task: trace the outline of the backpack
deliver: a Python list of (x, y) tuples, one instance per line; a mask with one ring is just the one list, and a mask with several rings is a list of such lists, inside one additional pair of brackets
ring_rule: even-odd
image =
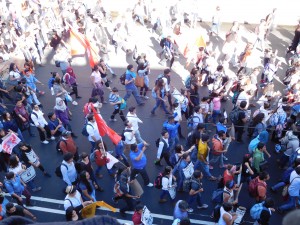
[(185, 86), (188, 90), (191, 86), (191, 78), (189, 75), (185, 81)]
[(219, 220), (221, 215), (220, 211), (221, 207), (221, 205), (219, 204), (215, 206), (213, 210), (213, 219), (215, 223), (216, 221), (216, 224)]
[(89, 135), (87, 131), (87, 126), (90, 126), (94, 128), (91, 124), (85, 124), (83, 128), (82, 127), (82, 132), (81, 132), (83, 136), (84, 136), (88, 137)]
[(56, 60), (55, 62), (55, 66), (58, 67), (60, 67), (60, 61)]
[(279, 119), (279, 114), (276, 112), (272, 114), (269, 118), (269, 124), (272, 126), (274, 126), (278, 125)]
[(155, 144), (157, 148), (159, 147), (159, 143), (161, 138), (157, 138), (159, 139), (156, 139)]
[(260, 217), (262, 210), (265, 210), (263, 209), (267, 210), (267, 208), (262, 204), (264, 204), (264, 200), (263, 202), (259, 203), (256, 204), (251, 207), (250, 211), (250, 215), (252, 218), (252, 219), (256, 220), (260, 219)]
[(61, 170), (61, 166), (65, 166), (68, 171), (68, 168), (66, 164), (63, 163), (61, 164), (57, 167), (56, 166), (55, 172), (56, 176), (60, 178), (64, 177), (63, 176)]
[(212, 199), (211, 199), (214, 204), (222, 204), (223, 202), (223, 193), (225, 192), (229, 194), (230, 194), (229, 192), (224, 190), (223, 188), (218, 188), (220, 189), (215, 189), (217, 190), (213, 191), (212, 195)]
[(128, 130), (123, 130), (121, 137), (121, 140), (124, 141), (125, 141), (126, 138), (125, 137), (124, 133), (127, 132), (132, 132), (132, 130), (130, 130), (126, 129)]
[(159, 45), (163, 48), (164, 48), (164, 43), (165, 45), (166, 38), (162, 38), (160, 41)]
[(162, 182), (163, 174), (161, 173), (160, 172), (156, 178), (155, 177), (154, 183), (154, 187), (158, 189), (161, 189), (162, 187)]
[(113, 190), (116, 196), (123, 196), (124, 193), (121, 191), (120, 186), (120, 181), (116, 181), (114, 185), (114, 186)]
[(126, 72), (122, 74), (119, 79), (120, 79), (120, 83), (123, 85), (125, 85), (126, 76)]
[(236, 125), (238, 123), (239, 119), (239, 115), (241, 111), (238, 107), (235, 107), (229, 114), (229, 118), (234, 125)]
[(63, 138), (60, 138), (57, 143), (56, 146), (57, 153), (58, 152), (63, 153), (61, 149), (60, 148), (60, 143), (63, 142), (64, 142), (67, 147), (67, 143), (66, 140), (61, 139)]
[(158, 76), (155, 81), (155, 85), (157, 85), (158, 81), (162, 79), (164, 76), (165, 75), (162, 74), (158, 75)]
[(258, 183), (258, 178), (256, 178), (250, 181), (248, 186), (248, 190), (250, 197), (256, 197), (258, 196), (258, 192), (257, 190), (258, 186), (265, 186), (265, 185), (259, 182)]
[(193, 177), (191, 177), (189, 178), (184, 180), (183, 185), (183, 191), (186, 192), (190, 192), (191, 188), (191, 186), (192, 182), (196, 182), (197, 181), (193, 180)]
[(94, 150), (90, 155), (89, 159), (90, 159), (91, 162), (95, 162), (95, 157), (96, 159), (95, 154), (96, 151)]

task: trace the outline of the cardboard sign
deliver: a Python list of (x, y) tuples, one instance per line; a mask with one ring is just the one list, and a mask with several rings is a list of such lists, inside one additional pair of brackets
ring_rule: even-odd
[(6, 153), (11, 154), (14, 147), (21, 141), (17, 136), (15, 133), (10, 133), (1, 139), (3, 140), (2, 144), (2, 149), (0, 149), (0, 151), (4, 151)]
[(193, 174), (194, 172), (194, 166), (192, 162), (191, 162), (186, 166), (187, 167), (183, 169), (183, 172), (186, 179), (190, 178)]
[(130, 185), (131, 191), (134, 196), (141, 196), (143, 193), (143, 189), (140, 184), (135, 178)]
[(142, 214), (141, 220), (144, 225), (152, 225), (153, 223), (153, 216), (152, 216), (150, 211), (149, 210), (146, 206), (144, 206)]
[(88, 205), (82, 209), (81, 214), (83, 218), (90, 218), (95, 216), (96, 208), (96, 206), (104, 207), (109, 209), (113, 212), (116, 212), (117, 210), (117, 209), (111, 206), (103, 201), (98, 201), (93, 203), (89, 205)]

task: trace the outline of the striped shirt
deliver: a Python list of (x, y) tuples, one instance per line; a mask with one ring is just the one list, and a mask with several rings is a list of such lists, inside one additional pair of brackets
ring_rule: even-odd
[[(116, 103), (116, 102), (120, 101), (120, 100), (119, 96), (113, 93), (110, 93), (109, 98), (109, 102), (112, 103)], [(119, 108), (119, 104), (114, 105), (114, 108), (117, 109)]]

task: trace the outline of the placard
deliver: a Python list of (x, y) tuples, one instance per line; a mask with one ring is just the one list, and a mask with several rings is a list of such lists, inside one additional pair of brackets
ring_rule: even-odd
[(184, 175), (186, 179), (190, 178), (192, 176), (194, 172), (194, 166), (192, 162), (190, 162), (183, 170)]
[(4, 151), (6, 153), (11, 154), (14, 147), (21, 141), (17, 136), (15, 133), (10, 133), (1, 139), (3, 140), (2, 144), (2, 149), (1, 147), (0, 151)]
[(146, 206), (144, 206), (142, 214), (141, 220), (144, 225), (152, 225), (153, 223), (153, 216), (152, 216), (150, 211), (149, 210)]

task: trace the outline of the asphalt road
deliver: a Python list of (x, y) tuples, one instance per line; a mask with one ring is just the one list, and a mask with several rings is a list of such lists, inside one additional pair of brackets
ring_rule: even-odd
[[(24, 137), (33, 147), (41, 159), (42, 163), (46, 169), (53, 176), (46, 179), (38, 169), (37, 174), (36, 183), (42, 187), (41, 191), (33, 194), (32, 198), (35, 207), (29, 208), (37, 217), (39, 222), (58, 221), (64, 221), (63, 200), (65, 195), (62, 191), (65, 183), (54, 174), (55, 168), (59, 165), (62, 160), (62, 156), (55, 151), (56, 142), (52, 141), (47, 145), (40, 143), (38, 137), (32, 138), (25, 132)], [(162, 168), (154, 165), (154, 161), (156, 154), (155, 141), (159, 136), (163, 122), (167, 119), (161, 109), (157, 110), (156, 116), (151, 116), (150, 111), (154, 105), (154, 101), (149, 93), (150, 99), (145, 101), (145, 105), (141, 107), (137, 107), (137, 114), (143, 121), (143, 125), (140, 126), (140, 131), (143, 138), (152, 145), (145, 152), (148, 159), (147, 171), (153, 183), (155, 178)], [(90, 144), (87, 139), (81, 135), (81, 131), (84, 121), (82, 110), (83, 106), (87, 101), (91, 93), (91, 83), (89, 77), (91, 71), (89, 67), (86, 63), (86, 58), (74, 58), (72, 64), (74, 70), (78, 77), (79, 93), (82, 98), (78, 102), (78, 106), (69, 105), (73, 114), (71, 123), (74, 131), (79, 136), (76, 140), (80, 152), (90, 152)], [(173, 210), (172, 203), (158, 204), (160, 191), (154, 188), (145, 187), (141, 200), (150, 210), (154, 214), (154, 224), (171, 224)], [(192, 224), (214, 224), (204, 221), (212, 221), (209, 217), (212, 211), (211, 196), (212, 192), (218, 185), (214, 182), (203, 180), (204, 185), (203, 202), (211, 206), (205, 210), (196, 210), (190, 214), (190, 218), (193, 219)], [(150, 79), (152, 88), (157, 75), (165, 68), (157, 65), (158, 59), (154, 52), (160, 50), (158, 42), (153, 37), (149, 38), (148, 30), (144, 29), (142, 33), (138, 32), (137, 38), (148, 38), (144, 41), (152, 67)], [(294, 34), (285, 28), (279, 28), (279, 30), (270, 35), (269, 39), (274, 47), (279, 50), (279, 55), (284, 57), (284, 52)], [(113, 179), (108, 174), (106, 170), (102, 170), (103, 179), (99, 179), (99, 184), (106, 190), (102, 193), (96, 192), (97, 199), (102, 200), (118, 208), (123, 204), (121, 200), (117, 205), (113, 203), (111, 199), (113, 195)], [(60, 71), (56, 68), (52, 59), (53, 55), (53, 51), (46, 51), (45, 67), (37, 67), (36, 74), (39, 80), (46, 84), (52, 71)], [(230, 163), (236, 163), (241, 162), (243, 154), (247, 153), (247, 144), (239, 144), (233, 142), (229, 149), (228, 157)], [(112, 52), (111, 64), (117, 75), (122, 74), (127, 63), (132, 63), (130, 57), (125, 58), (125, 54), (120, 54), (116, 56)], [(172, 82), (174, 86), (178, 88), (182, 87), (182, 81), (181, 76), (185, 76), (188, 72), (185, 71), (182, 66), (184, 61), (180, 58), (180, 62), (175, 62), (172, 74)], [(269, 144), (268, 148), (272, 154), (269, 172), (272, 178), (267, 182), (269, 186), (273, 185), (281, 176), (281, 172), (278, 168), (275, 162), (277, 157), (272, 151), (273, 145)], [(45, 115), (54, 109), (55, 100), (48, 89), (46, 85), (39, 88), (47, 92), (44, 96), (40, 97)], [(245, 186), (240, 193), (239, 204), (249, 209), (254, 204), (254, 200), (249, 197)], [(123, 125), (120, 118), (117, 115), (118, 122), (107, 122), (111, 128), (118, 132), (123, 131)], [(107, 121), (114, 108), (108, 104), (101, 109), (101, 113), (104, 119)], [(107, 214), (125, 220), (131, 220), (131, 215), (127, 215), (126, 218), (121, 218), (119, 213), (113, 213), (106, 210), (98, 209), (97, 214)], [(112, 79), (111, 86), (119, 88), (121, 95), (125, 96), (124, 87), (120, 84), (118, 76)], [(279, 224), (283, 216), (273, 213), (270, 224)], [(114, 150), (113, 145), (107, 137), (104, 137), (104, 141), (108, 144), (108, 150)], [(211, 173), (215, 176), (220, 175), (224, 171), (216, 167)], [(187, 193), (178, 193), (176, 199), (187, 199)], [(222, 43), (221, 39), (212, 38), (212, 42), (218, 47)], [(275, 198), (277, 205), (281, 202), (280, 194), (275, 195), (268, 194)], [(132, 96), (127, 102), (128, 106), (137, 104)], [(207, 92), (203, 87), (199, 92), (201, 97), (206, 96)], [(222, 103), (226, 109), (231, 109), (231, 103)], [(283, 87), (276, 82), (276, 86), (280, 91)], [(248, 213), (243, 219), (251, 221)], [(186, 130), (183, 122), (183, 133), (186, 137)], [(222, 28), (223, 32), (228, 29), (228, 25)], [(107, 99), (109, 93), (106, 89), (105, 96)], [(243, 41), (249, 36), (245, 35)], [(246, 30), (251, 28), (249, 24)], [(34, 133), (38, 136), (36, 129)], [(206, 28), (206, 24), (201, 25)], [(143, 184), (139, 176), (140, 183)], [(280, 70), (279, 73), (284, 74)], [(184, 140), (180, 141), (184, 144)]]

